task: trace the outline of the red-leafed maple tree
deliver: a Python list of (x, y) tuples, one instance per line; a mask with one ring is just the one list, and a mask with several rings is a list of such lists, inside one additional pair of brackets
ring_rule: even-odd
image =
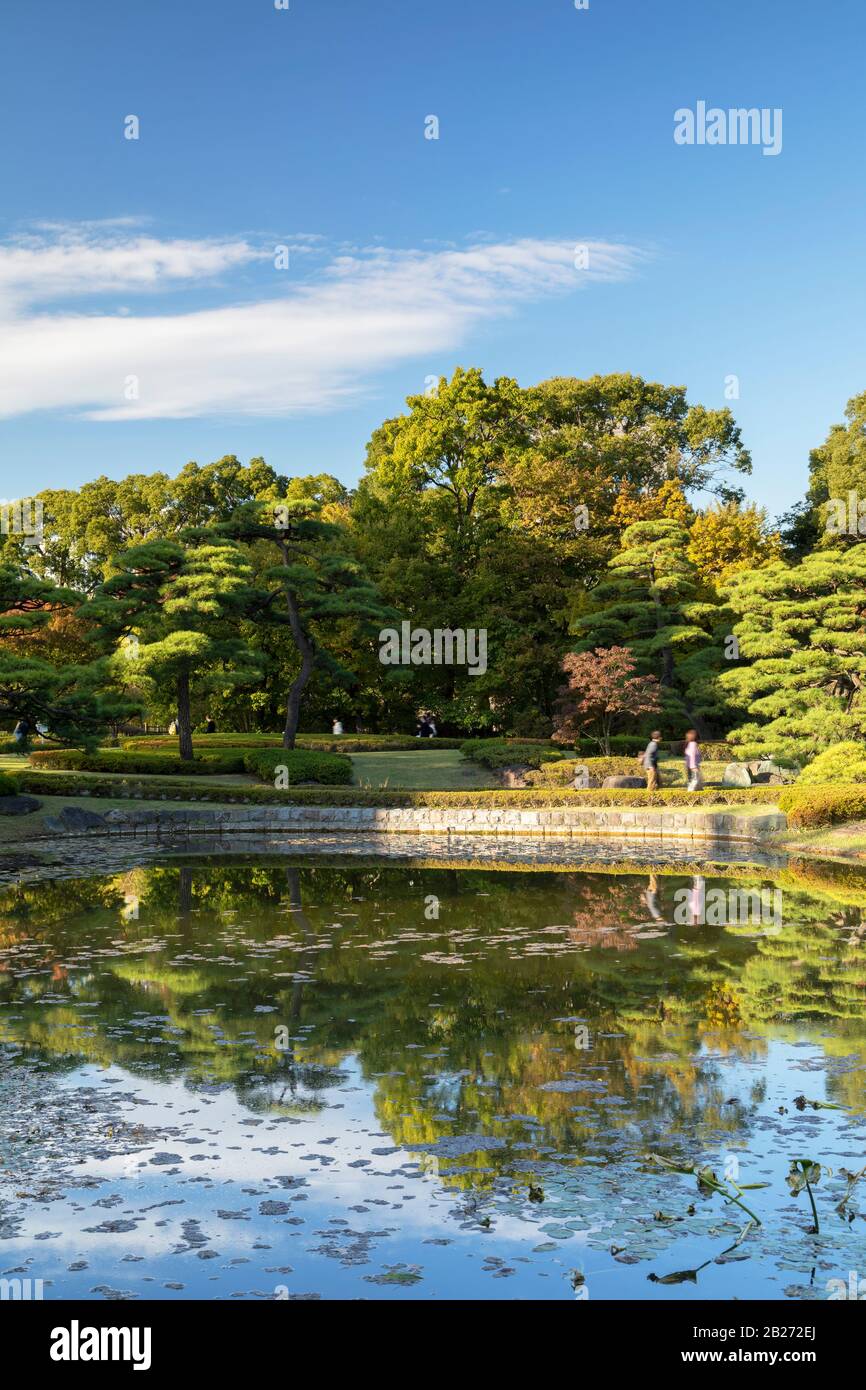
[(662, 708), (660, 682), (653, 676), (635, 675), (635, 658), (629, 648), (616, 646), (566, 655), (561, 665), (569, 681), (561, 688), (556, 704), (556, 722), (553, 737), (556, 742), (573, 743), (583, 734), (598, 744), (604, 756), (610, 756), (610, 740), (615, 724), (624, 716), (632, 717), (659, 712)]

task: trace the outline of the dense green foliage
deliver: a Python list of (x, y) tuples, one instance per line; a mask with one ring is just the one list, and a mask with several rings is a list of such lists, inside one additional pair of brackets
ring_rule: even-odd
[[(849, 401), (845, 419), (810, 456), (810, 489), (780, 536), (734, 484), (750, 472), (749, 456), (731, 412), (688, 403), (685, 390), (627, 375), (553, 379), (525, 389), (506, 376), (489, 383), (478, 369), (458, 369), (372, 433), (364, 478), (353, 492), (328, 475), (284, 477), (260, 459), (186, 465), (175, 478), (161, 472), (43, 492), (44, 537), (25, 551), (19, 537), (0, 536), (0, 726), (9, 732), (19, 719), (48, 728), (51, 744), (90, 750), (138, 711), (152, 728), (177, 722), (177, 751), (188, 762), (206, 716), (233, 733), (221, 747), (298, 746), (322, 752), (455, 747), (471, 736), (547, 741), (556, 730), (566, 749), (609, 754), (637, 754), (656, 725), (669, 746), (695, 726), (710, 758), (772, 758), (803, 767), (832, 745), (866, 738), (866, 519), (858, 497), (866, 488), (866, 392)], [(563, 723), (563, 680), (569, 661), (591, 652), (601, 662), (618, 648), (630, 654), (636, 680), (659, 683), (661, 704), (622, 702), (593, 722), (587, 689)], [(486, 668), (431, 662), (385, 665), (380, 660), (380, 631), (405, 622), (410, 629), (486, 632)], [(480, 759), (488, 767), (544, 761), (513, 746)], [(425, 709), (448, 739), (415, 743), (412, 736)], [(347, 732), (342, 739), (302, 732), (329, 728), (339, 718)]]
[(556, 761), (567, 756), (562, 750), (551, 745), (536, 741), (530, 742), (487, 739), (468, 740), (461, 745), (460, 750), (463, 756), (482, 765), (492, 769), (514, 766), (540, 767), (542, 763)]
[(200, 755), (189, 761), (164, 753), (135, 753), (100, 750), (89, 753), (71, 749), (30, 752), (29, 761), (37, 769), (53, 769), (65, 771), (100, 772), (119, 774), (143, 774), (160, 776), (183, 775), (214, 775), (239, 774), (247, 770), (242, 756)]
[(803, 769), (796, 781), (796, 786), (813, 786), (825, 784), (849, 784), (866, 783), (866, 744), (852, 742), (842, 742), (829, 747)]
[(352, 763), (348, 757), (330, 753), (297, 748), (293, 750), (271, 750), (265, 749), (245, 752), (243, 760), (245, 768), (260, 777), (263, 782), (278, 786), (309, 782), (331, 785), (351, 785), (353, 776)]
[(787, 814), (789, 827), (800, 829), (816, 829), (824, 826), (859, 820), (866, 820), (866, 788), (862, 784), (824, 787), (806, 787), (794, 786), (782, 788), (777, 797), (779, 808)]

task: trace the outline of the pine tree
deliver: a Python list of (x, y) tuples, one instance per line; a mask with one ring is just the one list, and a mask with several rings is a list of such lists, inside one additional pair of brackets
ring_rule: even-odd
[(364, 628), (394, 620), (394, 611), (386, 607), (354, 558), (347, 550), (342, 527), (322, 520), (316, 498), (302, 497), (276, 503), (251, 503), (239, 508), (232, 520), (213, 529), (220, 534), (254, 546), (264, 544), (265, 550), (257, 576), (269, 595), (267, 620), (286, 624), (297, 650), (300, 665), (287, 695), (283, 747), (294, 749), (303, 696), (315, 668), (327, 668), (340, 682), (351, 683), (354, 675), (336, 661), (327, 648), (327, 632), (349, 619), (359, 624), (359, 641)]
[(256, 588), (251, 564), (242, 547), (226, 539), (201, 532), (198, 542), (186, 545), (171, 541), (153, 541), (125, 552), (117, 559), (118, 571), (99, 588), (87, 610), (97, 625), (95, 637), (114, 646), (124, 637), (132, 640), (115, 652), (114, 668), (131, 676), (145, 676), (175, 690), (180, 758), (193, 759), (191, 691), (254, 682), (262, 670), (259, 657), (236, 634), (238, 622), (269, 607), (269, 595)]
[(855, 545), (845, 550), (818, 550), (790, 568), (779, 562), (765, 568), (735, 575), (726, 590), (729, 603), (740, 618), (733, 629), (744, 664), (721, 675), (721, 685), (740, 708), (754, 718), (735, 729), (730, 737), (743, 757), (771, 756), (803, 764), (835, 741), (864, 737), (866, 723), (866, 548)]
[(704, 673), (706, 661), (718, 647), (713, 638), (713, 625), (718, 621), (719, 609), (711, 594), (701, 589), (699, 577), (687, 554), (688, 534), (678, 522), (664, 519), (635, 522), (623, 532), (621, 550), (612, 559), (604, 577), (586, 599), (583, 611), (573, 620), (571, 631), (578, 638), (577, 651), (627, 646), (635, 656), (638, 673), (658, 676), (665, 698), (665, 712), (672, 717), (695, 717), (689, 686)]

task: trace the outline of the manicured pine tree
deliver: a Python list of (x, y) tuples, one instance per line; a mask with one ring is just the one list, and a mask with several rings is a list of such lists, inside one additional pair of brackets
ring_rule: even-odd
[(701, 588), (699, 577), (687, 555), (688, 533), (679, 523), (668, 518), (635, 522), (623, 532), (621, 548), (611, 561), (600, 583), (587, 595), (584, 606), (572, 622), (571, 631), (578, 639), (575, 650), (584, 651), (626, 646), (633, 653), (639, 673), (658, 676), (667, 713), (672, 717), (693, 716), (689, 699), (689, 686), (700, 670), (694, 668), (694, 658), (713, 646), (712, 627), (718, 616), (718, 605)]
[(133, 645), (116, 651), (115, 669), (150, 678), (175, 690), (180, 758), (186, 761), (193, 759), (191, 691), (254, 682), (261, 673), (261, 660), (248, 644), (235, 635), (241, 619), (263, 614), (270, 605), (269, 595), (255, 586), (252, 566), (242, 547), (224, 538), (200, 532), (197, 543), (183, 544), (171, 541), (154, 541), (127, 551), (118, 558), (118, 571), (101, 586), (88, 606), (88, 615), (96, 623), (95, 638), (114, 645), (123, 638), (133, 638)]
[(316, 667), (326, 668), (340, 680), (352, 683), (353, 673), (340, 666), (326, 647), (326, 632), (347, 619), (357, 623), (359, 642), (396, 616), (393, 610), (386, 607), (347, 547), (342, 527), (321, 519), (319, 502), (309, 497), (277, 502), (253, 502), (239, 508), (232, 520), (213, 529), (221, 535), (254, 546), (265, 544), (257, 578), (270, 594), (266, 620), (286, 625), (297, 650), (300, 665), (287, 695), (283, 748), (294, 749), (303, 696)]
[(733, 629), (743, 664), (721, 674), (720, 684), (739, 707), (753, 717), (732, 731), (731, 737), (742, 757), (770, 756), (802, 764), (836, 741), (862, 738), (866, 730), (866, 546), (815, 551), (792, 568), (778, 562), (768, 567), (735, 575), (726, 588), (728, 602), (739, 618)]

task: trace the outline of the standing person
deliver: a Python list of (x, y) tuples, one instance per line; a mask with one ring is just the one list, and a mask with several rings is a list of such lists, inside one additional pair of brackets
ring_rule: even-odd
[(653, 792), (659, 790), (658, 756), (659, 744), (662, 736), (660, 731), (653, 731), (649, 742), (642, 757), (642, 765), (646, 773), (647, 785), (647, 790)]
[(419, 717), (418, 731), (416, 735), (417, 738), (425, 738), (430, 736), (430, 727), (428, 721), (427, 713), (422, 711)]
[(22, 717), (17, 723), (13, 732), (13, 737), (16, 743), (20, 746), (25, 746), (31, 730), (31, 726), (27, 717)]
[(337, 736), (343, 735), (344, 729), (342, 722), (339, 718), (334, 718), (332, 726), (332, 735)]
[(428, 714), (429, 736), (433, 738), (437, 737), (437, 730), (433, 714)]
[(216, 725), (212, 716), (209, 713), (206, 717), (205, 731), (208, 735), (216, 732)]
[(686, 733), (685, 761), (687, 780), (687, 790), (692, 791), (697, 791), (702, 789), (704, 785), (701, 769), (702, 758), (698, 742), (698, 736), (696, 731), (692, 729)]

